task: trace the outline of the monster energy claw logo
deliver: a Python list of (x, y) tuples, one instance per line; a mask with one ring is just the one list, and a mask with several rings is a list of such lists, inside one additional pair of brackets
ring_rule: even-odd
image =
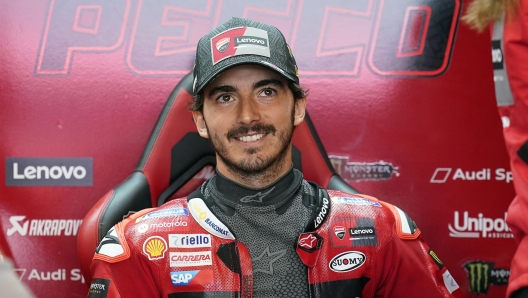
[(493, 268), (494, 264), (493, 262), (488, 262), (477, 260), (475, 261), (470, 261), (464, 264), (463, 266), (466, 271), (468, 275), (469, 281), (469, 285), (472, 293), (477, 294), (487, 294), (489, 289), (489, 285), (507, 285), (510, 273), (510, 269), (500, 268)]

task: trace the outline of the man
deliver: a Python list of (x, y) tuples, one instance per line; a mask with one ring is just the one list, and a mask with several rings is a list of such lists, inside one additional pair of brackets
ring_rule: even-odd
[(280, 31), (268, 25), (241, 18), (233, 18), (202, 38), (198, 43), (194, 71), (194, 101), (191, 109), (199, 134), (211, 140), (217, 156), (217, 174), (186, 198), (173, 200), (158, 208), (140, 211), (112, 228), (97, 249), (92, 266), (94, 278), (90, 289), (91, 297), (387, 297), (462, 297), (458, 286), (435, 253), (428, 248), (414, 222), (400, 209), (371, 197), (326, 190), (302, 179), (302, 173), (292, 168), (291, 141), (293, 130), (303, 121), (306, 111), (306, 92), (300, 87), (295, 60)]

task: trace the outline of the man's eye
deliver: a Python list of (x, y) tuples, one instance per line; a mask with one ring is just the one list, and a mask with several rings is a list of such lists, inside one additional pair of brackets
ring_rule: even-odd
[(232, 101), (232, 99), (231, 95), (226, 94), (224, 95), (220, 95), (222, 96), (218, 97), (217, 101), (221, 103), (223, 103), (227, 102)]
[(275, 95), (275, 90), (268, 88), (267, 89), (263, 89), (259, 95), (261, 96), (265, 96), (267, 97)]

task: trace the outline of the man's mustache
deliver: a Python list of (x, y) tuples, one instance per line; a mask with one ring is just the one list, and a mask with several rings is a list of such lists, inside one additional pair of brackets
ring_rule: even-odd
[(250, 132), (250, 131), (254, 132), (258, 134), (262, 133), (263, 134), (271, 133), (271, 134), (275, 135), (276, 131), (276, 130), (275, 126), (271, 124), (266, 124), (258, 123), (251, 126), (243, 125), (233, 129), (229, 130), (227, 134), (227, 138), (229, 141), (234, 138), (238, 136), (246, 134)]

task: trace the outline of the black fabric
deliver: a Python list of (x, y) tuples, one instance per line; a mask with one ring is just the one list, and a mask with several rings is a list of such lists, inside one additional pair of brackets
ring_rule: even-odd
[(302, 173), (291, 168), (285, 175), (280, 178), (274, 183), (264, 188), (256, 189), (247, 187), (237, 183), (225, 177), (219, 173), (212, 177), (210, 181), (212, 194), (216, 199), (217, 205), (226, 205), (235, 208), (239, 205), (257, 207), (274, 205), (278, 208), (290, 201), (297, 192), (300, 187), (303, 178)]
[(517, 152), (517, 154), (524, 162), (528, 164), (528, 141), (521, 146)]
[(232, 298), (239, 297), (239, 294), (236, 292), (184, 292), (180, 293), (172, 293), (168, 295), (168, 298)]
[(220, 245), (220, 246), (216, 253), (220, 260), (233, 272), (239, 274), (241, 274), (240, 262), (238, 253), (237, 252), (236, 242), (231, 242), (231, 243), (225, 244)]
[(528, 287), (525, 287), (513, 293), (510, 297), (511, 298), (528, 298)]
[(312, 286), (315, 289), (317, 297), (325, 298), (358, 297), (362, 297), (362, 291), (366, 284), (371, 278), (365, 277), (355, 279), (343, 280), (319, 283)]

